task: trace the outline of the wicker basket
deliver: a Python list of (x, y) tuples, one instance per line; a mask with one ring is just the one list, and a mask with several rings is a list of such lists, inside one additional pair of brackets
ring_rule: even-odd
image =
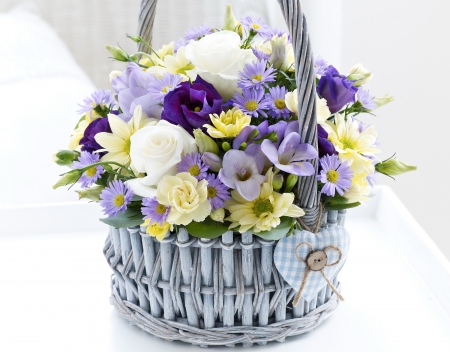
[[(264, 345), (269, 341), (283, 342), (286, 336), (298, 335), (312, 330), (334, 312), (340, 300), (328, 285), (311, 301), (307, 302), (302, 299), (296, 307), (291, 306), (295, 292), (281, 277), (273, 262), (274, 241), (266, 241), (249, 233), (240, 234), (226, 233), (218, 239), (211, 240), (193, 238), (182, 228), (178, 234), (170, 234), (160, 242), (147, 235), (142, 227), (116, 229), (111, 227), (104, 249), (105, 256), (113, 271), (111, 302), (120, 314), (131, 323), (153, 335), (168, 340), (179, 340), (201, 346), (234, 345), (240, 343), (249, 346), (256, 344)], [(301, 139), (317, 148), (317, 132), (315, 110), (315, 74), (306, 23), (299, 0), (278, 0), (291, 33), (296, 55), (296, 77), (299, 95), (299, 122)], [(311, 229), (344, 224), (345, 211), (321, 212), (316, 180), (318, 160), (314, 160), (316, 175), (300, 178), (296, 196), (297, 202), (307, 213), (301, 220)], [(144, 40), (150, 42), (157, 0), (143, 0), (139, 20), (139, 31)], [(330, 281), (339, 290), (336, 274)]]

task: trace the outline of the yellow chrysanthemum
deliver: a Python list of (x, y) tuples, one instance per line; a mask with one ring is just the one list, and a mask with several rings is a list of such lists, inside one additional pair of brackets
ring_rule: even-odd
[(244, 127), (249, 126), (251, 121), (251, 117), (245, 114), (240, 110), (235, 107), (235, 108), (226, 112), (222, 112), (220, 116), (216, 114), (211, 114), (210, 117), (211, 121), (214, 126), (207, 124), (206, 123), (203, 127), (207, 128), (207, 131), (210, 136), (214, 138), (234, 138), (241, 132)]
[(300, 208), (293, 204), (294, 196), (291, 192), (282, 194), (273, 191), (272, 180), (273, 182), (273, 172), (270, 168), (266, 174), (267, 178), (266, 182), (262, 184), (259, 197), (252, 201), (246, 201), (235, 189), (231, 193), (232, 198), (226, 203), (226, 209), (230, 211), (231, 215), (224, 220), (231, 221), (230, 230), (239, 226), (239, 232), (243, 233), (251, 229), (256, 233), (263, 231), (269, 231), (276, 227), (280, 224), (280, 219), (282, 216), (296, 218), (304, 215), (306, 213)]
[(165, 223), (161, 226), (158, 222), (154, 222), (150, 225), (149, 220), (145, 220), (144, 224), (142, 225), (147, 226), (146, 233), (153, 237), (155, 237), (159, 241), (163, 240), (168, 231), (173, 231), (173, 226), (167, 222)]
[[(113, 114), (108, 115), (108, 119), (112, 132), (113, 133), (102, 132), (97, 134), (95, 137), (96, 142), (104, 148), (98, 151), (102, 152), (108, 152), (101, 159), (101, 161), (113, 161), (126, 166), (129, 166), (131, 162), (130, 154), (131, 136), (137, 131), (150, 123), (157, 123), (157, 120), (148, 118), (145, 113), (143, 113), (140, 104), (135, 108), (133, 116), (128, 123), (124, 122), (121, 118)], [(112, 167), (119, 168), (116, 166), (112, 165)]]
[(367, 179), (367, 173), (362, 173), (360, 174), (355, 174), (352, 180), (352, 184), (348, 191), (344, 193), (344, 197), (348, 199), (348, 203), (364, 202), (369, 199), (368, 197), (371, 192), (371, 188), (369, 183)]
[(144, 56), (142, 59), (140, 59), (139, 63), (146, 66), (153, 66), (158, 65), (161, 61), (159, 60), (164, 60), (165, 57), (169, 55), (174, 55), (174, 43), (173, 41), (168, 44), (163, 46), (160, 50), (157, 50), (157, 56), (153, 51), (150, 55), (150, 58)]
[(374, 145), (377, 139), (378, 134), (372, 125), (360, 132), (359, 126), (360, 128), (359, 122), (350, 118), (345, 119), (343, 115), (337, 114), (335, 116), (335, 123), (329, 122), (327, 121), (323, 126), (328, 133), (328, 139), (335, 147), (339, 153), (339, 157), (342, 162), (347, 161), (353, 171), (357, 174), (370, 173), (374, 173), (374, 166), (372, 160), (365, 156), (374, 156), (375, 154), (381, 152)]

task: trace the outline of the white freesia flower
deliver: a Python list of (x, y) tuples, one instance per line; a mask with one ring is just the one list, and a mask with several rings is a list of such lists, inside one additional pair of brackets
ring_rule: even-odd
[(185, 48), (185, 53), (186, 57), (196, 68), (186, 72), (193, 81), (198, 74), (203, 79), (213, 85), (225, 100), (231, 99), (237, 90), (238, 72), (243, 70), (245, 65), (257, 60), (251, 49), (240, 49), (241, 41), (240, 37), (237, 33), (230, 31), (221, 31), (207, 35), (198, 41), (191, 41)]
[(147, 176), (126, 182), (135, 194), (146, 197), (156, 194), (156, 186), (163, 177), (167, 175), (174, 176), (177, 172), (177, 165), (183, 156), (189, 153), (194, 153), (198, 151), (195, 140), (190, 134), (181, 127), (173, 125), (166, 121), (160, 120), (157, 124), (145, 127), (134, 134), (131, 138), (131, 144), (130, 153), (132, 162), (131, 167), (141, 173), (146, 173)]

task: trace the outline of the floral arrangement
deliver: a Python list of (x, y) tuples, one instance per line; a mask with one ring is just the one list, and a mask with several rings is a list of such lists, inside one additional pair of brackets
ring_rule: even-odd
[(318, 150), (301, 140), (297, 118), (298, 112), (294, 52), (289, 34), (269, 27), (260, 19), (245, 17), (238, 22), (228, 6), (222, 31), (205, 25), (188, 30), (185, 37), (164, 46), (157, 52), (139, 36), (128, 36), (132, 40), (148, 48), (150, 53), (138, 52), (131, 55), (120, 48), (107, 46), (114, 59), (128, 63), (124, 71), (114, 71), (109, 75), (113, 91), (98, 90), (84, 100), (79, 111), (81, 117), (72, 134), (68, 149), (55, 154), (56, 163), (72, 167), (53, 187), (80, 184), (79, 196), (100, 203), (106, 216), (102, 221), (116, 227), (147, 225), (147, 232), (160, 240), (169, 232), (184, 226), (193, 237), (215, 238), (230, 230), (243, 233), (249, 231), (266, 239), (279, 239), (291, 233), (299, 225), (296, 219), (304, 215), (304, 211), (294, 203), (294, 193), (299, 177), (315, 175), (315, 169), (310, 161), (319, 157), (318, 188), (322, 195), (321, 202), (326, 209), (338, 210), (358, 206), (368, 199), (378, 173), (394, 176), (416, 168), (392, 158), (382, 162), (378, 159), (378, 136), (374, 127), (359, 120), (359, 115), (368, 114), (393, 100), (390, 96), (375, 98), (363, 87), (373, 76), (360, 64), (353, 67), (348, 75), (343, 75), (321, 58), (316, 58)]

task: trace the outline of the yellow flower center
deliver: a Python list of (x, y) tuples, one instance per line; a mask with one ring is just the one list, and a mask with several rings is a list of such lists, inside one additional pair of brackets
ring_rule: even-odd
[(194, 165), (189, 168), (189, 173), (193, 176), (198, 176), (200, 173), (200, 169), (198, 165)]
[(208, 187), (207, 190), (207, 196), (208, 198), (212, 198), (216, 197), (217, 193), (217, 190), (213, 187)]
[(273, 211), (273, 206), (269, 199), (259, 199), (254, 202), (253, 211), (256, 216), (258, 218), (265, 213), (269, 213)]
[(263, 76), (260, 74), (253, 76), (253, 79), (258, 81), (261, 82)]
[(339, 173), (335, 170), (329, 170), (327, 173), (327, 180), (332, 183), (336, 183), (338, 181), (339, 177)]
[(96, 171), (96, 167), (93, 167), (91, 168), (87, 170), (86, 169), (86, 174), (87, 176), (93, 178), (91, 177), (95, 176), (97, 169)]
[(173, 89), (173, 87), (169, 85), (170, 86), (163, 87), (162, 90), (163, 93), (167, 93), (172, 87)]
[(201, 108), (199, 107), (195, 107), (194, 110), (196, 112), (200, 112), (201, 110)]
[(343, 144), (343, 149), (356, 149), (356, 146), (355, 142), (347, 138), (345, 138), (341, 140), (342, 146)]
[(119, 194), (115, 196), (114, 201), (114, 205), (117, 207), (119, 207), (123, 205), (125, 201), (124, 195), (123, 194)]
[(277, 108), (281, 110), (282, 109), (286, 108), (286, 104), (284, 100), (282, 99), (276, 99), (274, 103)]
[(155, 210), (156, 210), (157, 213), (161, 215), (165, 214), (166, 210), (166, 207), (164, 205), (160, 204), (158, 204)]
[(97, 105), (95, 102), (91, 102), (91, 106), (94, 107), (98, 106)]
[(249, 111), (253, 111), (257, 110), (258, 106), (258, 103), (254, 100), (250, 100), (245, 103), (245, 108)]
[(129, 155), (130, 154), (131, 140), (129, 139), (125, 141), (125, 147), (124, 149), (125, 153)]
[(255, 23), (252, 24), (253, 29), (257, 30), (261, 28), (262, 27)]

